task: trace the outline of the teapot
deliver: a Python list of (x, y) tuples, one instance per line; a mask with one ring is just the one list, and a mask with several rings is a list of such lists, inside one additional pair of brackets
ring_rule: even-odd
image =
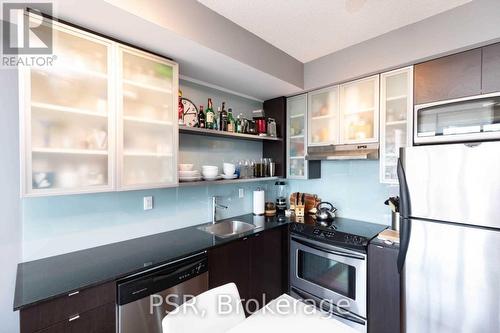
[(316, 219), (322, 221), (332, 221), (335, 217), (335, 212), (338, 210), (331, 203), (327, 202), (321, 202), (317, 204), (316, 209)]

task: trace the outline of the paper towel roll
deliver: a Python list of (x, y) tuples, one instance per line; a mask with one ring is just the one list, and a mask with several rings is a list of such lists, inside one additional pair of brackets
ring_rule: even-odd
[(265, 191), (260, 189), (256, 189), (258, 190), (253, 191), (253, 214), (258, 215), (263, 215), (265, 212)]

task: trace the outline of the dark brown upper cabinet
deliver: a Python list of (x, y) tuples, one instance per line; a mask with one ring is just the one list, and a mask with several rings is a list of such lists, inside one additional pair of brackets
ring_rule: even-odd
[(414, 82), (415, 104), (421, 104), (444, 100), (459, 98), (481, 94), (481, 65), (482, 49), (474, 49), (469, 51), (463, 52), (429, 61), (415, 65), (414, 70)]
[(485, 94), (500, 91), (500, 42), (483, 48), (482, 71), (482, 93)]

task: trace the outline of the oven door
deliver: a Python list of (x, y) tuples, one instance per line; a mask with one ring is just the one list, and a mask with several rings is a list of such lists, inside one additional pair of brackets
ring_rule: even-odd
[(366, 255), (356, 252), (297, 236), (292, 234), (290, 245), (290, 285), (322, 299), (327, 300), (338, 307), (366, 318), (366, 305), (367, 295), (366, 286), (367, 280)]

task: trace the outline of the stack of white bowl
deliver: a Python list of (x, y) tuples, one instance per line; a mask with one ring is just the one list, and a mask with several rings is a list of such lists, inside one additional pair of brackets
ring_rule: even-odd
[(222, 174), (222, 178), (227, 179), (233, 179), (237, 178), (237, 174), (235, 173), (236, 169), (236, 165), (232, 163), (223, 163), (223, 170), (224, 174)]
[(219, 179), (219, 169), (217, 166), (205, 165), (203, 166), (202, 167), (202, 173), (203, 179), (208, 180), (214, 180)]
[(179, 164), (179, 172), (178, 170), (179, 176), (179, 181), (184, 182), (193, 181), (197, 181), (201, 180), (201, 176), (199, 171), (197, 170), (193, 170), (194, 165), (192, 164)]

